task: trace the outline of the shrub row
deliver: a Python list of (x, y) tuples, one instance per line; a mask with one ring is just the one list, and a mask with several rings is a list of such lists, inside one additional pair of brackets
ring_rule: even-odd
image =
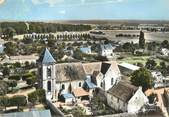
[(10, 97), (10, 98), (6, 96), (4, 96), (0, 97), (0, 106), (3, 106), (5, 109), (6, 111), (6, 107), (15, 106), (17, 106), (18, 110), (20, 109), (20, 106), (25, 106), (27, 103), (26, 96), (20, 95), (15, 95), (17, 96)]

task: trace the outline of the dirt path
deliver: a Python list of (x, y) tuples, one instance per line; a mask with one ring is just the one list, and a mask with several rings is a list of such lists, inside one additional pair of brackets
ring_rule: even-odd
[(12, 94), (7, 94), (8, 97), (11, 97), (17, 95), (22, 95), (26, 96), (30, 93), (36, 90), (35, 88), (31, 88), (31, 89), (24, 90), (20, 90), (16, 93)]

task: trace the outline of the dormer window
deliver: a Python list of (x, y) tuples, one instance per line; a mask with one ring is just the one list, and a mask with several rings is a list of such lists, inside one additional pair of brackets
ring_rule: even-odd
[(50, 77), (51, 77), (51, 68), (49, 66), (47, 69), (47, 76)]

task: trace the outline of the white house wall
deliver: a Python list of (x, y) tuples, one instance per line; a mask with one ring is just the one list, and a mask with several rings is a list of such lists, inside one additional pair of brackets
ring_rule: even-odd
[(126, 103), (119, 99), (115, 97), (108, 93), (107, 96), (107, 102), (109, 106), (117, 111), (121, 111), (126, 112), (127, 110), (127, 103)]
[(128, 105), (128, 112), (134, 113), (139, 111), (144, 104), (148, 103), (148, 99), (142, 91), (142, 88), (139, 88), (131, 99), (129, 100)]
[[(111, 65), (108, 71), (107, 71), (104, 77), (105, 85), (105, 91), (109, 90), (118, 80), (120, 78), (119, 74), (113, 71), (112, 67)], [(113, 84), (111, 84), (111, 80), (113, 77)]]

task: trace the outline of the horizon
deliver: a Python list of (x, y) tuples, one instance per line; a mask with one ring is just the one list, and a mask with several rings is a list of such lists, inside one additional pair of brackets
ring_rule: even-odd
[(150, 20), (157, 21), (161, 20), (164, 21), (169, 20), (169, 1), (167, 0), (148, 0), (150, 1), (144, 0), (97, 0), (14, 0), (0, 0), (0, 20), (7, 21), (54, 21), (52, 20), (64, 21), (77, 20), (75, 21), (84, 20)]

